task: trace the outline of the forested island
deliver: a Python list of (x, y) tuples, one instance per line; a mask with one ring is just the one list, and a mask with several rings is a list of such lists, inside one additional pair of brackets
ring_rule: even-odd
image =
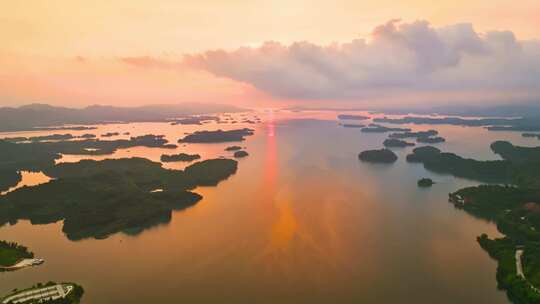
[(26, 247), (21, 245), (14, 242), (9, 242), (0, 240), (0, 272), (2, 267), (10, 267), (14, 265), (18, 262), (23, 259), (29, 259), (34, 258), (34, 254)]
[[(184, 170), (169, 170), (162, 168), (160, 163), (141, 158), (130, 158), (128, 159), (112, 159), (100, 161), (84, 160), (77, 163), (63, 163), (43, 169), (46, 175), (56, 178), (51, 182), (33, 187), (24, 187), (0, 197), (0, 225), (8, 223), (13, 224), (22, 219), (28, 219), (34, 224), (45, 224), (63, 220), (63, 230), (69, 239), (76, 240), (89, 237), (102, 238), (117, 232), (139, 230), (170, 220), (172, 211), (189, 207), (200, 200), (202, 196), (188, 191), (198, 186), (212, 186), (236, 172), (238, 162), (228, 159), (216, 159), (199, 162), (189, 166)], [(161, 192), (152, 192), (159, 188)]]
[(414, 138), (427, 137), (434, 136), (438, 135), (438, 131), (434, 130), (427, 130), (429, 131), (424, 131), (412, 132), (410, 131), (398, 133), (393, 133), (388, 136), (391, 138), (401, 139), (410, 138)]
[(388, 149), (381, 149), (379, 150), (369, 150), (361, 152), (358, 157), (362, 161), (376, 163), (394, 163), (398, 158), (396, 154), (390, 150)]
[(247, 157), (249, 155), (248, 152), (241, 150), (240, 151), (236, 151), (233, 156), (236, 158), (240, 158)]
[(383, 143), (384, 146), (387, 147), (402, 147), (415, 146), (415, 144), (403, 140), (391, 138), (390, 139), (386, 139)]
[(418, 180), (417, 184), (418, 186), (423, 188), (430, 187), (434, 184), (434, 181), (432, 179), (428, 178), (423, 178), (419, 180)]
[(246, 128), (238, 129), (226, 131), (221, 130), (211, 131), (197, 131), (193, 133), (186, 136), (178, 141), (180, 143), (216, 143), (225, 142), (244, 141), (246, 136), (254, 135), (254, 130)]
[(181, 153), (177, 154), (169, 155), (165, 154), (161, 155), (160, 160), (163, 162), (178, 162), (176, 161), (190, 162), (201, 158), (202, 157), (198, 154), (192, 154)]
[(432, 144), (445, 142), (446, 140), (445, 138), (441, 137), (433, 136), (435, 137), (418, 137), (416, 141), (419, 143), (427, 143)]
[(219, 117), (215, 116), (203, 115), (201, 116), (194, 116), (176, 120), (172, 123), (170, 124), (175, 125), (201, 125), (205, 122), (215, 121), (218, 122), (220, 121)]
[(226, 148), (225, 147), (225, 151), (235, 151), (240, 150), (243, 148), (240, 146), (230, 146)]

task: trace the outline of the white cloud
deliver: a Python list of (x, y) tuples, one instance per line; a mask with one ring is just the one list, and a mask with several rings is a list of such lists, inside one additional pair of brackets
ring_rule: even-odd
[(287, 46), (277, 42), (266, 42), (258, 47), (242, 47), (233, 51), (218, 50), (184, 57), (184, 64), (208, 71), (218, 76), (248, 83), (261, 90), (277, 97), (300, 99), (350, 99), (389, 94), (389, 92), (430, 92), (483, 91), (520, 92), (520, 96), (527, 95), (538, 96), (540, 88), (540, 43), (536, 41), (518, 41), (512, 32), (496, 31), (480, 34), (475, 31), (471, 24), (459, 24), (437, 28), (424, 21), (408, 23), (393, 20), (375, 28), (370, 40), (360, 39), (345, 43), (322, 46), (307, 42), (298, 42)]

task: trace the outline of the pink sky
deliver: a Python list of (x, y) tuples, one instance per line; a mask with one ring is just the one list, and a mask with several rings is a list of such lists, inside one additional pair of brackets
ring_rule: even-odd
[[(240, 0), (214, 1), (207, 0), (193, 1), (154, 0), (150, 1), (103, 1), (36, 0), (31, 2), (13, 1), (4, 4), (0, 15), (3, 25), (0, 29), (0, 106), (41, 102), (59, 105), (78, 106), (93, 104), (133, 105), (184, 102), (212, 102), (254, 106), (298, 104), (323, 104), (418, 103), (472, 100), (477, 103), (536, 98), (535, 83), (526, 79), (526, 72), (536, 76), (536, 65), (529, 69), (512, 71), (519, 80), (512, 86), (494, 87), (498, 82), (505, 83), (504, 79), (497, 79), (475, 87), (459, 89), (459, 81), (452, 86), (440, 85), (444, 80), (462, 77), (464, 83), (484, 78), (479, 72), (487, 60), (501, 59), (488, 57), (469, 58), (479, 56), (449, 42), (447, 33), (441, 36), (452, 52), (458, 47), (460, 65), (468, 65), (457, 69), (443, 62), (444, 74), (435, 65), (437, 79), (426, 78), (427, 82), (434, 82), (427, 88), (393, 86), (380, 88), (373, 78), (380, 71), (383, 76), (385, 67), (396, 73), (417, 71), (409, 66), (387, 66), (387, 58), (371, 57), (370, 50), (389, 51), (392, 59), (411, 55), (425, 57), (433, 54), (409, 54), (410, 44), (403, 53), (402, 45), (395, 41), (381, 48), (375, 28), (395, 18), (402, 18), (401, 24), (413, 24), (417, 20), (429, 20), (429, 28), (438, 33), (442, 28), (464, 22), (471, 23), (482, 42), (499, 51), (487, 33), (493, 30), (511, 30), (518, 46), (525, 49), (526, 55), (502, 57), (512, 64), (536, 59), (536, 44), (529, 42), (540, 37), (540, 2), (536, 0), (444, 1), (411, 0), (407, 1), (309, 1), (305, 0), (247, 1)], [(361, 93), (334, 94), (344, 83), (328, 83), (328, 79), (344, 77), (353, 86), (365, 86)], [(314, 58), (306, 49), (315, 51), (318, 57), (331, 71), (307, 73), (314, 67), (304, 62)], [(376, 66), (361, 73), (370, 73), (369, 81), (356, 70), (351, 72), (342, 65), (353, 65), (360, 60), (362, 68), (372, 63)], [(354, 45), (357, 38), (366, 39), (367, 47), (358, 55), (351, 55), (347, 46)], [(407, 28), (397, 26), (396, 33), (416, 39), (417, 33), (410, 34)], [(281, 47), (269, 51), (260, 47), (266, 41), (274, 41)], [(310, 42), (299, 48), (304, 58), (299, 58), (294, 43), (300, 41)], [(219, 60), (206, 51), (225, 49)], [(250, 61), (245, 60), (246, 53), (239, 47), (251, 47)], [(184, 54), (193, 55), (197, 62), (185, 63)], [(288, 81), (290, 85), (273, 81), (275, 77)], [(419, 39), (430, 39), (421, 34)], [(431, 42), (417, 41), (418, 45)]]

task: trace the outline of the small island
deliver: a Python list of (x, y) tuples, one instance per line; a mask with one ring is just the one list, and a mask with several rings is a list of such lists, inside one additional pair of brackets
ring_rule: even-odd
[(407, 132), (412, 130), (408, 128), (393, 128), (380, 125), (376, 124), (370, 124), (369, 126), (361, 129), (361, 132), (370, 133), (377, 133), (396, 132)]
[(434, 130), (427, 130), (429, 131), (425, 131), (411, 132), (410, 131), (399, 133), (394, 133), (389, 135), (390, 138), (402, 139), (407, 138), (424, 138), (438, 135), (438, 131)]
[(339, 120), (366, 120), (370, 118), (370, 117), (365, 116), (361, 115), (342, 114), (341, 114), (337, 116)]
[(211, 131), (197, 131), (193, 133), (186, 136), (178, 141), (180, 143), (216, 143), (225, 142), (244, 141), (246, 136), (250, 136), (254, 134), (254, 130), (247, 128), (242, 129), (238, 129), (226, 131), (221, 130)]
[(364, 128), (365, 126), (366, 125), (358, 124), (340, 124), (345, 128)]
[(390, 150), (388, 149), (381, 149), (379, 150), (369, 150), (361, 152), (358, 157), (362, 161), (376, 163), (394, 163), (398, 158), (396, 154)]
[(398, 139), (394, 139), (390, 138), (392, 139), (386, 139), (383, 143), (384, 146), (387, 147), (396, 147), (401, 148), (411, 146), (416, 146), (414, 145), (416, 144), (412, 143)]
[(225, 147), (225, 151), (237, 151), (242, 149), (242, 147), (238, 146), (230, 146), (226, 148)]
[(434, 184), (434, 181), (432, 179), (428, 178), (423, 178), (419, 180), (418, 180), (417, 184), (418, 186), (423, 188), (430, 187)]
[(84, 289), (81, 286), (74, 283), (61, 283), (49, 282), (44, 284), (39, 283), (29, 288), (21, 290), (15, 290), (10, 294), (0, 298), (1, 304), (28, 303), (55, 304), (79, 304), (84, 293)]
[(237, 151), (234, 153), (234, 157), (237, 158), (241, 158), (245, 157), (249, 155), (246, 151), (240, 150), (241, 151)]
[(445, 138), (441, 137), (434, 137), (428, 136), (430, 137), (418, 137), (417, 140), (418, 143), (425, 143), (432, 144), (441, 143), (446, 141)]
[(202, 157), (198, 154), (191, 154), (182, 153), (178, 154), (170, 155), (165, 154), (161, 155), (160, 161), (164, 162), (175, 162), (179, 161), (186, 162), (190, 162), (201, 158)]
[[(26, 247), (13, 242), (1, 241), (0, 239), (0, 271), (15, 270), (27, 266), (31, 266), (34, 258), (34, 254)], [(26, 261), (25, 264), (21, 262)], [(38, 261), (36, 258), (36, 262)]]
[(118, 136), (121, 134), (118, 132), (107, 132), (109, 133), (102, 134), (101, 137), (109, 137)]
[(171, 125), (201, 125), (206, 122), (215, 121), (219, 121), (219, 117), (215, 116), (203, 115), (199, 116), (196, 116), (188, 117), (174, 121)]

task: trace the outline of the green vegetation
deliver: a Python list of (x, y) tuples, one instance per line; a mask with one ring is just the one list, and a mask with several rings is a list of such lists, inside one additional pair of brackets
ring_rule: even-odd
[(406, 162), (417, 163), (421, 162), (425, 159), (432, 156), (440, 153), (441, 151), (437, 148), (430, 146), (422, 146), (424, 147), (419, 147), (414, 149), (412, 154), (407, 155), (406, 159), (408, 161)]
[(386, 139), (383, 143), (384, 146), (387, 147), (401, 147), (416, 146), (414, 145), (416, 144), (412, 143), (398, 139), (390, 138), (391, 139)]
[(22, 178), (20, 172), (11, 170), (3, 170), (5, 171), (0, 171), (0, 191), (3, 191), (7, 190), (12, 187), (16, 186)]
[(407, 155), (407, 161), (412, 162), (418, 162), (422, 163), (426, 169), (439, 173), (445, 173), (460, 177), (490, 182), (510, 182), (513, 168), (511, 163), (507, 161), (481, 161), (470, 159), (466, 159), (452, 153), (443, 153), (438, 149), (431, 147), (421, 147), (413, 150), (413, 154)]
[(181, 154), (167, 155), (165, 154), (161, 156), (160, 160), (163, 162), (178, 162), (176, 161), (190, 162), (201, 158), (202, 157), (198, 154), (193, 154), (179, 153)]
[[(102, 238), (119, 231), (140, 230), (170, 220), (172, 211), (186, 208), (195, 204), (201, 199), (200, 195), (187, 191), (199, 186), (213, 186), (236, 172), (238, 162), (227, 159), (216, 159), (199, 162), (189, 166), (184, 170), (169, 170), (162, 168), (160, 163), (140, 158), (96, 161), (84, 160), (77, 163), (63, 163), (43, 169), (44, 173), (56, 179), (48, 183), (33, 187), (22, 188), (0, 197), (0, 224), (15, 223), (20, 219), (28, 219), (34, 224), (45, 224), (63, 220), (63, 230), (69, 239), (74, 240), (91, 237)], [(156, 189), (162, 189), (161, 193), (152, 191)]]
[(508, 142), (504, 141), (498, 141), (491, 144), (491, 148), (493, 152), (501, 156), (503, 159), (515, 162), (540, 162), (540, 147), (523, 147), (515, 146)]
[(364, 151), (359, 154), (359, 159), (362, 161), (376, 163), (394, 163), (398, 158), (396, 154), (390, 150), (388, 149), (382, 149), (378, 150), (370, 150)]
[(26, 247), (13, 242), (9, 242), (0, 240), (0, 267), (7, 267), (15, 265), (18, 262), (23, 259), (29, 259), (34, 257), (34, 254)]
[(0, 191), (4, 191), (15, 185), (19, 182), (21, 177), (19, 171), (45, 171), (54, 166), (55, 160), (60, 158), (62, 154), (95, 155), (101, 155), (112, 154), (118, 149), (128, 148), (137, 146), (171, 148), (176, 147), (168, 145), (163, 136), (149, 135), (132, 137), (128, 140), (117, 140), (113, 141), (93, 140), (62, 141), (48, 142), (13, 143), (6, 141), (0, 140)]
[(245, 140), (245, 136), (249, 136), (254, 134), (254, 130), (246, 128), (240, 129), (225, 131), (221, 130), (211, 131), (198, 131), (188, 135), (178, 141), (180, 143), (211, 143), (228, 142), (241, 141)]
[(240, 158), (247, 157), (249, 155), (248, 152), (241, 150), (242, 151), (237, 151), (234, 153), (234, 157), (236, 158)]
[[(499, 288), (506, 290), (509, 298), (516, 303), (535, 304), (540, 303), (540, 161), (538, 155), (540, 148), (517, 147), (507, 142), (496, 142), (491, 145), (492, 150), (504, 158), (500, 161), (480, 161), (467, 159), (427, 147), (410, 155), (412, 161), (423, 162), (425, 167), (430, 170), (436, 170), (461, 176), (482, 180), (496, 180), (512, 185), (485, 185), (465, 188), (449, 194), (449, 199), (455, 207), (463, 210), (477, 217), (495, 222), (498, 229), (505, 237), (492, 240), (484, 234), (478, 237), (478, 242), (492, 257), (498, 261), (497, 278)], [(523, 275), (519, 273), (515, 263), (520, 257), (523, 270)], [(523, 250), (522, 255), (518, 255), (518, 250)]]
[(418, 187), (431, 187), (434, 183), (435, 182), (431, 179), (427, 178), (423, 178), (419, 180), (418, 181), (417, 183)]
[[(498, 262), (496, 278), (498, 283), (498, 288), (502, 289), (507, 291), (508, 298), (514, 303), (535, 304), (540, 303), (540, 295), (533, 286), (539, 285), (532, 285), (526, 273), (526, 280), (516, 274), (516, 263), (515, 259), (516, 243), (508, 238), (504, 238), (492, 240), (488, 238), (486, 234), (482, 234), (477, 240), (482, 248), (487, 251), (490, 256)], [(527, 264), (526, 257), (522, 257), (525, 268)], [(535, 256), (535, 262), (539, 263), (538, 255)], [(525, 253), (529, 250), (527, 246)]]

